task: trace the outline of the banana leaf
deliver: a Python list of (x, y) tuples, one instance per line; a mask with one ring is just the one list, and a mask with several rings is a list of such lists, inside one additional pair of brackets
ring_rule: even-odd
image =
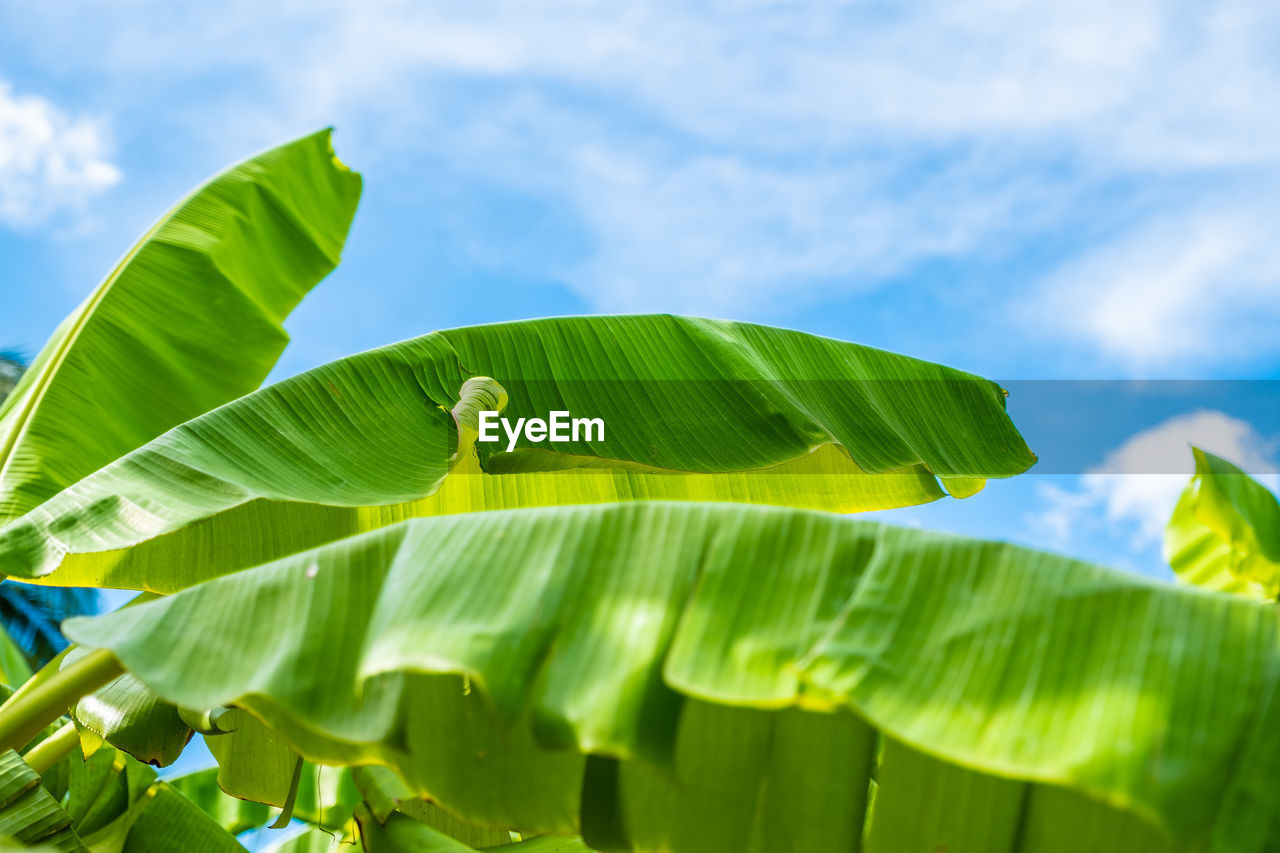
[(0, 839), (9, 838), (22, 844), (63, 853), (84, 853), (86, 848), (72, 825), (72, 819), (41, 783), (40, 776), (26, 764), (16, 752), (10, 750), (0, 755)]
[(121, 613), (72, 620), (67, 633), (86, 647), (111, 649), (128, 670), (170, 702), (194, 708), (239, 703), (310, 760), (336, 764), (381, 764), (463, 820), (529, 834), (578, 835), (599, 851), (802, 851), (1062, 850), (1129, 851), (1258, 851), (1274, 849), (1280, 814), (1280, 720), (1278, 628), (1272, 606), (1174, 586), (1027, 549), (799, 510), (724, 504), (647, 502), (462, 514), (412, 520), (217, 579)]
[(301, 298), (336, 265), (360, 194), (360, 179), (334, 158), (327, 130), (264, 152), (217, 175), (178, 203), (131, 248), (94, 292), (59, 327), (0, 407), (0, 522), (22, 515), (59, 491), (174, 426), (258, 387), (288, 341), (281, 323)]
[(1262, 600), (1274, 601), (1280, 591), (1280, 502), (1267, 488), (1233, 464), (1198, 448), (1192, 448), (1195, 458), (1195, 473), (1182, 494), (1166, 529), (1164, 554), (1180, 580), (1207, 589), (1243, 595)]
[[(961, 496), (975, 492), (986, 477), (1014, 476), (1035, 460), (1006, 415), (1002, 389), (989, 381), (941, 366), (847, 343), (767, 327), (669, 316), (569, 317), (440, 332), (336, 362), (256, 392), (176, 428), (78, 483), (0, 531), (0, 571), (28, 580), (172, 592), (213, 576), (409, 517), (499, 508), (639, 499), (726, 500), (852, 511), (916, 504), (943, 496), (937, 477)], [(557, 410), (604, 420), (605, 437), (552, 446), (526, 441), (513, 449), (474, 441), (475, 390), (486, 399), (507, 398), (506, 418), (544, 417)]]
[(300, 756), (277, 734), (246, 713), (239, 711), (235, 732), (206, 738), (206, 744), (218, 763), (217, 781), (220, 788), (230, 796), (283, 808), (296, 791), (294, 784), (295, 772)]

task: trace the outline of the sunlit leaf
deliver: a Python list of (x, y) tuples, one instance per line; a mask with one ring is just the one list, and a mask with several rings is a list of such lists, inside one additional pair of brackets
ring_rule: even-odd
[[(393, 767), (418, 796), (428, 796), (466, 820), (531, 833), (578, 835), (597, 848), (738, 853), (793, 834), (813, 853), (856, 849), (865, 814), (872, 851), (889, 853), (894, 838), (1002, 840), (1027, 815), (1022, 832), (1100, 838), (1093, 851), (1129, 853), (1132, 838), (1159, 838), (1158, 850), (1264, 851), (1280, 808), (1278, 624), (1271, 606), (1164, 584), (1025, 549), (799, 511), (738, 505), (652, 502), (466, 514), (415, 520), (212, 581), (123, 613), (73, 621), (67, 629), (77, 641), (114, 651), (127, 668), (169, 701), (198, 707), (242, 703), (311, 760)], [(879, 781), (873, 808), (866, 805), (871, 776)]]
[(1264, 600), (1274, 600), (1280, 592), (1280, 502), (1265, 486), (1228, 461), (1194, 447), (1196, 471), (1178, 502), (1165, 534), (1165, 555), (1182, 581), (1207, 589), (1234, 593)]
[(82, 698), (72, 710), (78, 725), (114, 746), (127, 752), (144, 763), (162, 767), (172, 764), (181, 754), (193, 733), (181, 718), (177, 708), (162, 700), (133, 676), (125, 674), (99, 690)]

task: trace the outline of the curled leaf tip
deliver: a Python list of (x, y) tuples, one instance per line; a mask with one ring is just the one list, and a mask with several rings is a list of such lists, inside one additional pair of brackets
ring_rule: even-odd
[(455, 458), (460, 458), (473, 444), (479, 432), (479, 419), (482, 412), (492, 411), (501, 412), (506, 408), (509, 398), (506, 389), (493, 378), (485, 376), (476, 376), (465, 381), (459, 391), (459, 399), (451, 411), (458, 433), (458, 450)]
[(193, 709), (179, 708), (178, 713), (183, 722), (194, 731), (204, 735), (215, 735), (232, 733), (240, 727), (240, 716), (241, 712), (234, 708), (222, 707), (208, 709)]

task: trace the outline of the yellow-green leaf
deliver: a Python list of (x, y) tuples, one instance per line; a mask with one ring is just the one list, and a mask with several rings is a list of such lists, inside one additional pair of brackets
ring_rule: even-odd
[(1195, 457), (1196, 471), (1178, 502), (1165, 533), (1165, 555), (1181, 580), (1202, 588), (1244, 595), (1263, 600), (1275, 600), (1280, 590), (1280, 502), (1267, 488), (1233, 464), (1198, 448), (1192, 448)]

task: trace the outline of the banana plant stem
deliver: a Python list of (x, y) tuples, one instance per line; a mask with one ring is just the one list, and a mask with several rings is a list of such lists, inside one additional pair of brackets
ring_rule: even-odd
[(0, 752), (12, 749), (19, 750), (32, 740), (41, 730), (67, 711), (77, 700), (110, 682), (123, 673), (123, 669), (113, 654), (105, 650), (95, 650), (57, 672), (27, 692), (13, 697), (0, 708)]
[(30, 749), (23, 757), (24, 761), (38, 774), (42, 776), (56, 763), (79, 743), (79, 734), (74, 723), (68, 722), (54, 733)]
[(17, 702), (42, 683), (50, 678), (60, 670), (62, 661), (77, 647), (73, 644), (54, 657), (32, 676), (16, 688), (8, 699), (0, 704), (0, 708)]

